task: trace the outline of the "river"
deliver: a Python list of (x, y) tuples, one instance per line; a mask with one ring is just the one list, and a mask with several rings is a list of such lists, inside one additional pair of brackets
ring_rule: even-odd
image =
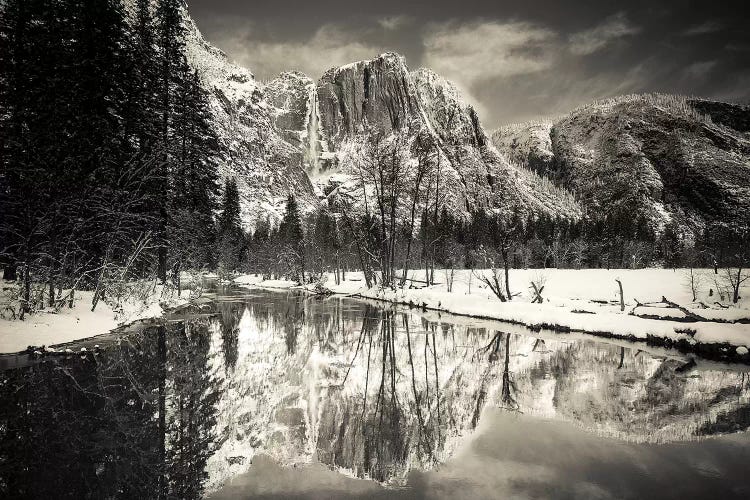
[(312, 296), (300, 292), (226, 289), (159, 319), (141, 322), (108, 335), (71, 344), (72, 355), (0, 357), (0, 497), (7, 498), (437, 498), (750, 498), (750, 379), (745, 366), (712, 363), (670, 351), (576, 335), (532, 332), (521, 327), (392, 306), (349, 298)]

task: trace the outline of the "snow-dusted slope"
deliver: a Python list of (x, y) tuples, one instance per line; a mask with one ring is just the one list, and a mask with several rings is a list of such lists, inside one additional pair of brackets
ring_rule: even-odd
[(304, 149), (294, 128), (298, 124), (294, 117), (295, 113), (306, 113), (306, 103), (301, 106), (295, 99), (301, 85), (303, 93), (309, 84), (305, 75), (285, 74), (265, 86), (257, 82), (250, 71), (228, 61), (225, 54), (205, 41), (190, 17), (185, 16), (185, 25), (187, 30), (186, 47), (189, 64), (197, 70), (209, 95), (215, 127), (223, 147), (220, 169), (221, 177), (235, 177), (240, 190), (244, 221), (250, 226), (260, 217), (278, 218), (283, 212), (284, 202), (289, 193), (293, 193), (308, 207), (315, 206), (317, 200), (303, 164)]
[(620, 214), (625, 218), (641, 221), (657, 234), (672, 219), (688, 233), (717, 221), (747, 224), (750, 202), (750, 107), (667, 95), (631, 95), (594, 103), (580, 108), (553, 122), (506, 127), (493, 132), (493, 142), (500, 151), (577, 194), (591, 214)]

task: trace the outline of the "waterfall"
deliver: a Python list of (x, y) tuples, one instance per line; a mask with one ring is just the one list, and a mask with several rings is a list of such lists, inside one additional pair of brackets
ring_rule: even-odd
[(312, 85), (310, 89), (308, 104), (308, 114), (306, 122), (307, 142), (304, 158), (308, 175), (312, 178), (321, 173), (321, 164), (320, 160), (321, 148), (321, 142), (319, 132), (319, 123), (318, 100), (316, 86)]

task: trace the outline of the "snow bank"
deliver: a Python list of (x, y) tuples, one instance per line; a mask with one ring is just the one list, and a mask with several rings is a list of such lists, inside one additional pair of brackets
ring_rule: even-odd
[[(714, 344), (729, 344), (737, 349), (728, 355), (745, 356), (750, 345), (750, 324), (733, 322), (750, 318), (750, 301), (746, 298), (734, 307), (705, 309), (698, 303), (713, 304), (718, 298), (712, 270), (700, 270), (704, 284), (698, 291), (697, 303), (692, 303), (692, 292), (686, 283), (685, 270), (658, 269), (614, 270), (595, 269), (585, 270), (510, 270), (511, 293), (517, 294), (511, 302), (501, 302), (469, 271), (456, 271), (452, 292), (447, 292), (445, 272), (436, 270), (435, 279), (438, 284), (428, 287), (391, 290), (367, 289), (360, 273), (347, 273), (347, 280), (336, 286), (329, 275), (325, 286), (336, 293), (401, 303), (468, 316), (514, 322), (533, 328), (547, 328), (562, 331), (575, 331), (651, 342), (658, 340), (690, 346)], [(712, 321), (683, 322), (684, 315), (679, 310), (660, 308), (675, 320), (648, 319), (628, 314), (637, 303), (659, 302), (664, 297), (683, 306)], [(296, 287), (289, 281), (267, 282), (255, 277), (244, 276), (235, 281), (240, 285), (278, 288)], [(532, 280), (544, 282), (544, 304), (531, 303), (532, 295), (528, 288)], [(620, 311), (618, 286), (615, 279), (620, 279), (624, 288), (625, 311)], [(424, 279), (424, 271), (415, 271), (409, 275), (415, 279)]]
[(104, 334), (118, 327), (137, 320), (162, 316), (165, 308), (187, 303), (187, 292), (183, 291), (183, 297), (165, 294), (161, 286), (157, 286), (146, 301), (132, 301), (124, 304), (122, 311), (113, 311), (109, 305), (100, 300), (94, 312), (90, 311), (93, 292), (76, 291), (74, 308), (63, 307), (57, 311), (51, 308), (27, 314), (24, 321), (0, 318), (0, 353), (11, 353), (23, 351), (29, 346), (51, 346)]

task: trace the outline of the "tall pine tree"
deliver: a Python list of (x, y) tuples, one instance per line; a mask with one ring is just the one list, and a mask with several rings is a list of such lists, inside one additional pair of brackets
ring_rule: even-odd
[(241, 262), (241, 256), (245, 240), (241, 224), (239, 196), (238, 188), (234, 179), (228, 179), (226, 180), (222, 203), (222, 210), (218, 222), (218, 226), (220, 257), (220, 263), (225, 269), (230, 270), (238, 269)]
[(197, 74), (188, 67), (184, 51), (183, 4), (180, 0), (159, 0), (153, 9), (151, 0), (135, 0), (132, 20), (126, 17), (121, 0), (8, 0), (0, 3), (0, 156), (0, 260), (7, 278), (14, 278), (19, 268), (24, 278), (26, 299), (30, 299), (30, 287), (48, 281), (52, 303), (55, 288), (75, 286), (99, 289), (102, 282), (113, 278), (111, 270), (128, 262), (128, 273), (142, 275), (150, 271), (143, 261), (132, 263), (136, 243), (153, 238), (143, 251), (158, 246), (150, 261), (157, 260), (158, 274), (164, 279), (170, 258), (173, 268), (215, 266), (215, 225), (212, 218), (218, 190), (216, 179), (218, 141), (211, 127), (207, 98)]

